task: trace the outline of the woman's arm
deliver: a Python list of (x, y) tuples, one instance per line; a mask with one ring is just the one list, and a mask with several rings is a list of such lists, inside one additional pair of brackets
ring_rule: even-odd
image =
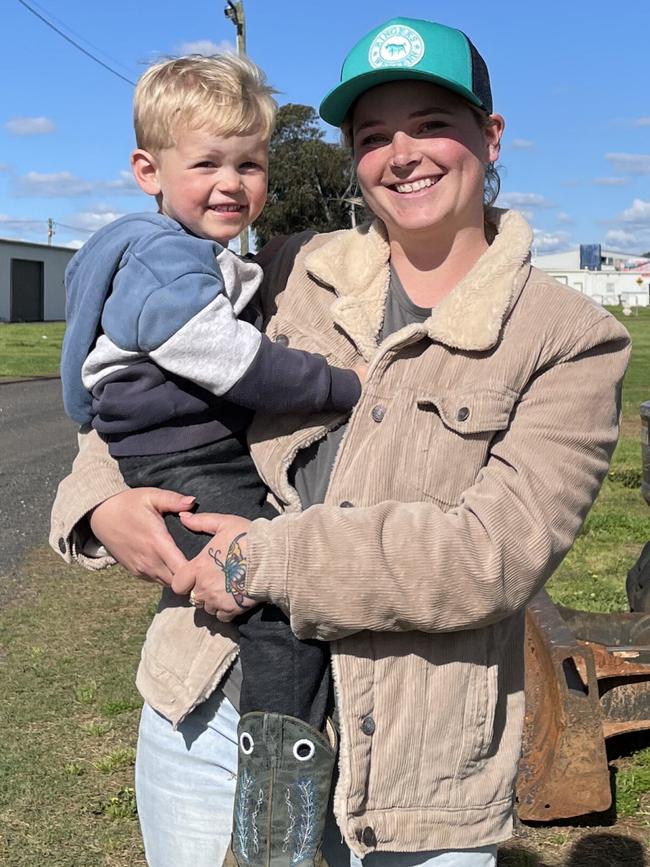
[(88, 569), (98, 569), (119, 562), (135, 575), (162, 583), (170, 583), (172, 574), (186, 561), (165, 529), (162, 513), (170, 511), (177, 512), (191, 508), (193, 498), (153, 488), (131, 489), (126, 486), (116, 461), (110, 457), (106, 445), (92, 428), (82, 428), (78, 434), (79, 452), (74, 461), (71, 473), (60, 483), (52, 510), (50, 544), (67, 562), (77, 561)]
[(253, 522), (248, 533), (246, 593), (253, 599), (271, 601), (290, 612), (292, 629), (301, 638), (335, 639), (360, 630), (389, 631), (449, 631), (476, 628), (498, 620), (525, 606), (556, 568), (573, 543), (602, 483), (617, 439), (620, 387), (629, 352), (628, 340), (605, 318), (586, 333), (560, 362), (537, 373), (521, 397), (507, 431), (495, 438), (489, 461), (458, 506), (445, 513), (433, 503), (385, 502), (363, 508), (312, 507), (303, 513)]

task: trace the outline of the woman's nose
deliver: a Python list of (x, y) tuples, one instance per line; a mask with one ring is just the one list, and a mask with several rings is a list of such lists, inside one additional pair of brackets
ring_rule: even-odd
[(392, 142), (392, 148), (391, 163), (394, 168), (401, 169), (406, 168), (421, 160), (421, 153), (417, 141), (402, 131), (399, 131), (394, 134)]

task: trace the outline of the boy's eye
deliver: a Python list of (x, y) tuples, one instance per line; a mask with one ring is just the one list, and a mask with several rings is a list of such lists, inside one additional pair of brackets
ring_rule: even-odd
[(215, 168), (215, 164), (214, 162), (209, 160), (204, 160), (206, 161), (201, 161), (195, 164), (194, 168)]
[(262, 165), (254, 161), (250, 160), (251, 161), (246, 161), (240, 164), (240, 170), (245, 171), (249, 171), (264, 170)]

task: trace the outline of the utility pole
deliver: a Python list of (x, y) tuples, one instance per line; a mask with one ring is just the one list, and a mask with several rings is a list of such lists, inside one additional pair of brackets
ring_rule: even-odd
[[(237, 39), (237, 52), (240, 57), (246, 54), (246, 29), (244, 7), (243, 0), (227, 0), (227, 4), (224, 10), (224, 14), (234, 25), (236, 29)], [(247, 226), (239, 235), (240, 245), (240, 255), (243, 256), (247, 255), (249, 251), (249, 231)]]
[(48, 218), (48, 234), (47, 236), (48, 240), (47, 242), (51, 247), (52, 243), (52, 238), (55, 233), (53, 218)]

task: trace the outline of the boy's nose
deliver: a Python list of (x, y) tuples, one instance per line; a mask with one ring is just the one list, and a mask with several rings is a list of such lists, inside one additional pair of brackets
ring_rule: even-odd
[(242, 186), (241, 175), (234, 169), (232, 170), (225, 170), (219, 173), (217, 184), (218, 189), (224, 192), (233, 193), (238, 192)]

